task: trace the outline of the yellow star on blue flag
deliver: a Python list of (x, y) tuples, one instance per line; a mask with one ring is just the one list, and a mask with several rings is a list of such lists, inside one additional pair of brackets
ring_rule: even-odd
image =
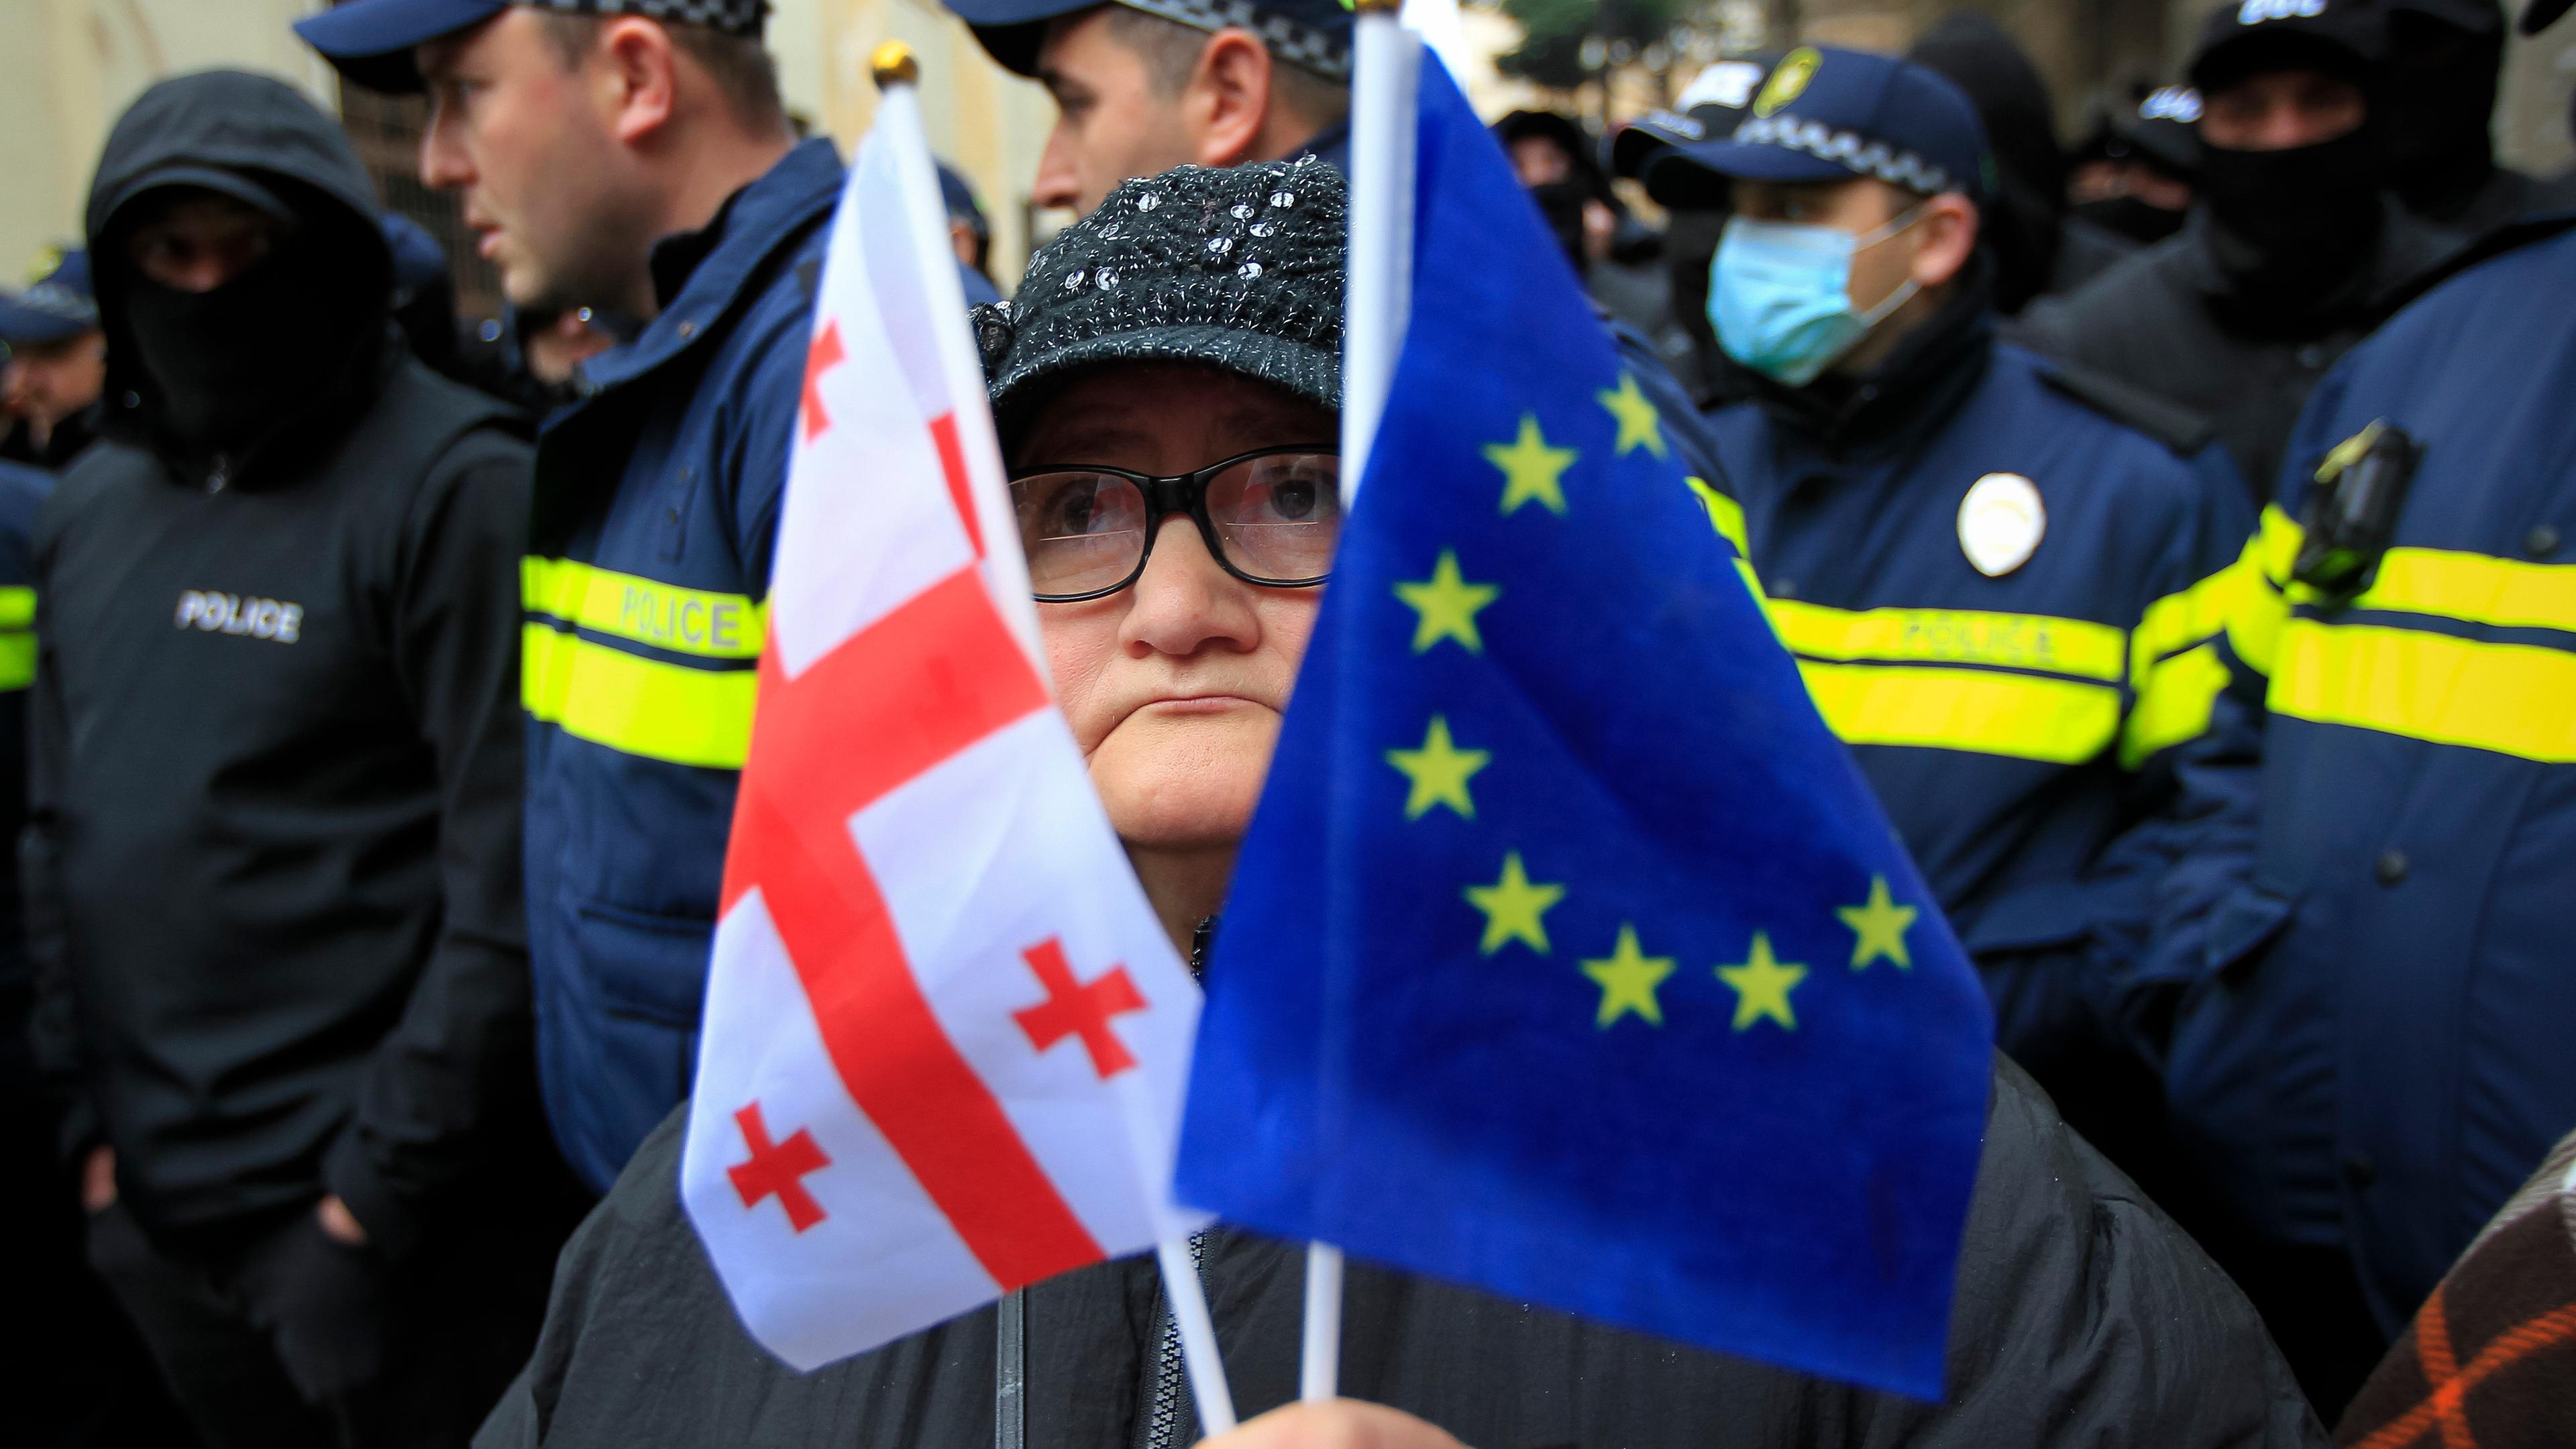
[(1561, 477), (1578, 457), (1576, 449), (1549, 446), (1535, 414), (1523, 414), (1515, 439), (1507, 444), (1489, 444), (1482, 449), (1484, 457), (1504, 474), (1505, 482), (1500, 507), (1501, 514), (1510, 515), (1525, 503), (1536, 501), (1558, 516), (1567, 512)]

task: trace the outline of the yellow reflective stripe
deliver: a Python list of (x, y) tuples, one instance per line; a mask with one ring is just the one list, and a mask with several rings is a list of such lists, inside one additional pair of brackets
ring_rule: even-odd
[(2279, 714), (2435, 742), (2484, 749), (2550, 763), (2576, 762), (2576, 653), (2531, 645), (2476, 642), (2413, 630), (2366, 625), (2330, 625), (2308, 619), (2292, 619), (2284, 630), (2281, 666), (2270, 687), (2269, 707)]
[(0, 631), (0, 693), (26, 689), (32, 685), (36, 675), (38, 651), (36, 638), (32, 633), (21, 630)]
[(2139, 684), (2138, 697), (2123, 734), (2121, 757), (2124, 766), (2134, 769), (2159, 750), (2196, 738), (2208, 730), (2217, 696), (2229, 683), (2229, 674), (2213, 643), (2205, 643), (2152, 665)]
[(2269, 504), (2263, 509), (2254, 546), (2257, 566), (2276, 587), (2286, 587), (2299, 549), (2304, 539), (2303, 528), (2277, 504)]
[(2240, 592), (2255, 583), (2253, 569), (2242, 556), (2236, 561), (2178, 593), (2155, 600), (2146, 608), (2132, 638), (2131, 679), (2142, 686), (2151, 668), (2160, 660), (2222, 634), (2239, 605)]
[(2284, 591), (2301, 539), (2301, 529), (2276, 505), (2266, 507), (2260, 527), (2234, 566), (2236, 584), (2227, 610), (2226, 630), (2231, 647), (2244, 665), (2267, 676), (2273, 672), (2281, 631), (2290, 616), (2290, 603)]
[(719, 659), (753, 659), (759, 655), (763, 639), (762, 607), (743, 595), (693, 590), (568, 559), (530, 556), (522, 558), (523, 603), (528, 610), (597, 632), (683, 653)]
[(740, 769), (747, 758), (758, 672), (750, 669), (706, 670), (647, 658), (535, 623), (523, 626), (523, 702), (529, 714), (573, 735), (631, 755), (685, 765)]
[(2427, 614), (2504, 627), (2530, 627), (2576, 632), (2576, 566), (2531, 563), (2471, 553), (2415, 548), (2392, 548), (2384, 555), (2371, 587), (2354, 600), (2352, 607)]
[[(1750, 561), (1741, 505), (1696, 476), (1688, 476), (1686, 481), (1702, 504), (1715, 531), (1732, 545), (1735, 551), (1733, 564), (1752, 596), (1758, 603), (1766, 599), (1757, 574)], [(1779, 627), (1774, 620), (1775, 635)]]
[(2116, 683), (2124, 678), (2126, 635), (2122, 629), (2090, 621), (1987, 611), (1888, 608), (1854, 611), (1777, 599), (1770, 605), (1783, 638), (1795, 652), (1828, 660), (1881, 660), (1986, 664), (2031, 669)]
[(2073, 764), (2094, 758), (2113, 741), (2120, 727), (2121, 699), (2114, 686), (1972, 669), (1834, 664), (1801, 659), (1800, 668), (1823, 717), (1839, 737), (1852, 744), (1916, 746)]
[(36, 611), (36, 594), (32, 588), (21, 586), (0, 587), (0, 629), (24, 630), (33, 627)]
[(1737, 554), (1749, 560), (1750, 554), (1742, 507), (1739, 502), (1726, 496), (1706, 481), (1696, 476), (1688, 476), (1686, 481), (1705, 509), (1715, 531), (1735, 548)]

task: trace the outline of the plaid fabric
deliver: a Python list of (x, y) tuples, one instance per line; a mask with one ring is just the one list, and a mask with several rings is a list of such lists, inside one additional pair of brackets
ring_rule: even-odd
[(632, 14), (671, 22), (697, 24), (727, 34), (756, 38), (762, 33), (770, 0), (517, 0), (523, 4), (565, 12), (591, 14)]
[(1352, 71), (1349, 33), (1331, 34), (1294, 19), (1258, 8), (1246, 0), (1119, 0), (1130, 7), (1210, 34), (1232, 26), (1259, 34), (1272, 57), (1328, 79), (1346, 80)]
[(2335, 1438), (2341, 1449), (2563, 1449), (2576, 1444), (2576, 1134), (2561, 1142), (2532, 1183), (2512, 1200), (2438, 1286), (2348, 1409)]

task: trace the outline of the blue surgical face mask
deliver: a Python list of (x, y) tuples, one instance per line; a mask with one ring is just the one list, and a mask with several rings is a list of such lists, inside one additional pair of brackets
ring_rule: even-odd
[(1708, 313), (1723, 351), (1739, 364), (1793, 387), (1803, 387), (1845, 355), (1878, 323), (1915, 294), (1920, 285), (1911, 278), (1866, 312), (1855, 310), (1849, 291), (1852, 260), (1857, 251), (1902, 232), (1922, 214), (1920, 207), (1859, 237), (1834, 227), (1733, 218), (1727, 223), (1713, 267)]

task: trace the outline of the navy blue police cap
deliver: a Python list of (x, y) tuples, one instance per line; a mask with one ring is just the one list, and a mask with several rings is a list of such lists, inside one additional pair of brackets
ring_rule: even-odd
[(479, 26), (516, 4), (567, 14), (632, 15), (703, 26), (731, 35), (757, 39), (765, 23), (770, 0), (346, 0), (292, 23), (296, 34), (333, 64), (345, 78), (368, 89), (396, 93), (418, 92), (423, 86), (411, 54), (418, 45)]
[[(1347, 0), (1114, 0), (1126, 7), (1211, 34), (1226, 28), (1241, 28), (1260, 36), (1274, 59), (1327, 79), (1342, 81), (1350, 76), (1353, 11)], [(1039, 52), (1050, 22), (1100, 8), (1101, 0), (943, 0), (947, 7), (965, 21), (994, 60), (1014, 73), (1035, 78)]]
[(1920, 64), (1876, 53), (1813, 45), (1794, 48), (1775, 66), (1734, 131), (1726, 138), (1676, 146), (1650, 162), (1643, 178), (1650, 194), (1667, 206), (1715, 205), (1727, 181), (1744, 180), (1797, 184), (1872, 178), (1925, 196), (1954, 191), (1982, 201), (1989, 189), (1986, 135), (1973, 104), (1955, 84)]
[(0, 296), (0, 342), (19, 344), (43, 344), (65, 340), (100, 327), (88, 256), (84, 249), (60, 251), (50, 266), (40, 266), (39, 274), (22, 293)]

